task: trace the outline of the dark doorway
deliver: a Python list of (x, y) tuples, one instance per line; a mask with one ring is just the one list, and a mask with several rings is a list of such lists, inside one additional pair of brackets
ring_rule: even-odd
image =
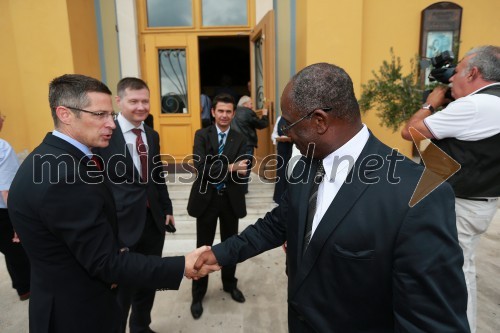
[(201, 92), (207, 95), (212, 99), (217, 93), (226, 92), (231, 94), (235, 99), (236, 104), (242, 95), (250, 95), (248, 88), (248, 83), (250, 80), (250, 61), (249, 40), (249, 36), (237, 36), (221, 37), (199, 36), (200, 85)]

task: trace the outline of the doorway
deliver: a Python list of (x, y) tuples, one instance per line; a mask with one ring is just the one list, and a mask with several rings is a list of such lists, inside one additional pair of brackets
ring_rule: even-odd
[(200, 81), (200, 91), (208, 96), (212, 99), (218, 94), (223, 92), (228, 93), (234, 97), (236, 105), (241, 96), (251, 94), (248, 90), (248, 83), (250, 80), (250, 45), (248, 36), (201, 36), (198, 38)]

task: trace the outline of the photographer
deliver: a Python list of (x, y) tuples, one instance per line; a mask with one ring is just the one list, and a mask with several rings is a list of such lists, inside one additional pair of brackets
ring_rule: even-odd
[(480, 237), (487, 229), (497, 209), (497, 202), (500, 195), (500, 153), (498, 149), (500, 145), (500, 47), (490, 45), (475, 48), (467, 53), (457, 66), (454, 75), (450, 78), (452, 96), (456, 99), (440, 112), (434, 113), (435, 109), (451, 101), (445, 98), (446, 87), (435, 88), (427, 98), (425, 104), (410, 119), (402, 131), (403, 139), (412, 140), (408, 128), (413, 127), (431, 140), (460, 164), (462, 168), (448, 180), (455, 191), (456, 201), (455, 205), (458, 236), (464, 255), (464, 271), (469, 295), (467, 313), (472, 333), (476, 328), (476, 302), (475, 251)]

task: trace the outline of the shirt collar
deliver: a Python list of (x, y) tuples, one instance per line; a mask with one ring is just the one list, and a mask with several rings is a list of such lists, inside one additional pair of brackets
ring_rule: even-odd
[(220, 130), (220, 129), (216, 124), (215, 126), (217, 130), (218, 135), (220, 135), (220, 133), (225, 133), (227, 137), (227, 135), (230, 129), (230, 127), (227, 127), (229, 128), (225, 131)]
[(90, 149), (90, 148), (81, 143), (73, 138), (72, 138), (65, 134), (56, 130), (53, 130), (52, 135), (53, 135), (69, 143), (77, 148), (90, 158), (93, 154)]
[(140, 126), (136, 127), (131, 123), (123, 116), (121, 112), (120, 112), (117, 117), (117, 120), (123, 133), (125, 133), (137, 128), (144, 132), (144, 124), (145, 123), (141, 122)]
[(364, 123), (362, 129), (358, 133), (342, 146), (327, 156), (323, 160), (323, 164), (328, 180), (332, 175), (332, 170), (334, 163), (339, 165), (336, 165), (336, 174), (344, 171), (348, 166), (349, 168), (348, 173), (358, 158), (362, 151), (368, 140), (370, 135), (368, 129)]
[(500, 85), (500, 82), (494, 82), (496, 83), (489, 84), (480, 88), (466, 96), (469, 96), (475, 94), (480, 91), (492, 86), (496, 85)]

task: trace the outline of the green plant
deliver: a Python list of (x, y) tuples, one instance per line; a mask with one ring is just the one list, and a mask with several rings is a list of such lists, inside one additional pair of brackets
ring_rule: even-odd
[(394, 132), (398, 130), (401, 124), (407, 121), (415, 111), (419, 109), (422, 103), (422, 97), (423, 91), (419, 77), (418, 58), (416, 57), (410, 61), (411, 69), (409, 73), (404, 75), (402, 71), (401, 59), (395, 56), (392, 48), (390, 49), (391, 57), (390, 62), (384, 60), (378, 72), (372, 71), (374, 78), (362, 85), (362, 94), (359, 103), (363, 114), (369, 110), (375, 109), (380, 119), (380, 124), (389, 128)]

